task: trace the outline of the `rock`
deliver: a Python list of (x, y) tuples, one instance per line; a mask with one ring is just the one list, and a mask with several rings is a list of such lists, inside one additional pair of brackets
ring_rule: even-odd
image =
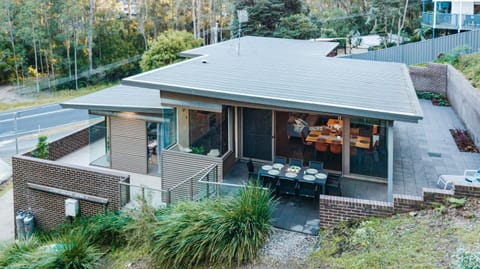
[(464, 213), (463, 211), (463, 217), (467, 219), (471, 219), (475, 217), (475, 214), (469, 211), (465, 211)]

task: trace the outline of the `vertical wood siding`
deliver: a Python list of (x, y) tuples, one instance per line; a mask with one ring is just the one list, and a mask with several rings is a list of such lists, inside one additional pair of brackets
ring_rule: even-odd
[(142, 120), (130, 119), (115, 117), (111, 117), (111, 165), (113, 169), (118, 169), (120, 170), (143, 174), (147, 174), (147, 145), (146, 122)]

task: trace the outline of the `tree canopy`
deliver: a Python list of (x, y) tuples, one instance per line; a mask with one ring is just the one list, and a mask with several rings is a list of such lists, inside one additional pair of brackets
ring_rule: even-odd
[(146, 71), (166, 65), (174, 63), (180, 60), (180, 52), (200, 46), (202, 43), (202, 39), (195, 39), (193, 35), (185, 31), (178, 31), (168, 30), (159, 36), (153, 41), (149, 43), (149, 48), (143, 55), (140, 64), (142, 70)]

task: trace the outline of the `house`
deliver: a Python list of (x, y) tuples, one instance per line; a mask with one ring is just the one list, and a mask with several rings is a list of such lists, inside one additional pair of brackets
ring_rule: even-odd
[[(429, 26), (433, 28), (434, 34), (436, 29), (456, 30), (459, 32), (462, 30), (480, 29), (480, 4), (478, 1), (468, 0), (454, 0), (450, 1), (428, 0), (423, 0), (423, 7), (422, 24)], [(426, 5), (431, 6), (431, 10), (426, 12)]]
[[(322, 161), (328, 171), (354, 180), (371, 181), (387, 185), (389, 202), (393, 202), (393, 125), (395, 121), (416, 123), (423, 117), (408, 70), (404, 64), (351, 60), (325, 57), (335, 48), (336, 43), (256, 37), (243, 37), (182, 52), (183, 56), (191, 59), (124, 79), (120, 85), (63, 103), (62, 107), (88, 109), (92, 116), (100, 117), (99, 121), (86, 132), (74, 134), (75, 138), (54, 142), (64, 148), (49, 161), (36, 159), (26, 156), (18, 156), (13, 159), (14, 178), (17, 182), (15, 194), (15, 210), (27, 207), (41, 207), (42, 198), (36, 198), (33, 205), (31, 195), (48, 185), (51, 194), (73, 193), (78, 185), (83, 191), (74, 195), (80, 199), (88, 193), (92, 196), (108, 193), (115, 202), (114, 208), (122, 207), (122, 188), (131, 183), (134, 174), (157, 186), (158, 193), (166, 203), (192, 196), (199, 190), (198, 180), (205, 177), (219, 183), (239, 159), (270, 163), (276, 155), (303, 160), (305, 165), (311, 160)], [(69, 153), (79, 149), (89, 143), (90, 155), (87, 168), (58, 164)], [(120, 187), (107, 190), (98, 182), (78, 183), (78, 175), (104, 179), (110, 170), (115, 181)], [(62, 166), (55, 172), (50, 172), (53, 166)], [(49, 210), (37, 209), (40, 214)], [(84, 186), (90, 184), (94, 192)], [(67, 145), (77, 145), (70, 150)], [(104, 167), (99, 170), (91, 166)], [(68, 180), (76, 183), (66, 184)], [(35, 171), (28, 169), (35, 166)]]

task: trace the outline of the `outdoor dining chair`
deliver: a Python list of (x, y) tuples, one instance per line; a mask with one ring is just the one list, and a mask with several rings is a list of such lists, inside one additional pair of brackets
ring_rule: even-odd
[(278, 178), (274, 176), (268, 175), (261, 175), (261, 183), (263, 187), (269, 188), (272, 192), (273, 193), (277, 193), (277, 188)]
[(309, 167), (312, 168), (316, 169), (320, 171), (321, 170), (323, 170), (324, 164), (323, 162), (319, 161), (309, 161)]
[(296, 180), (286, 177), (279, 177), (279, 188), (280, 194), (296, 195), (297, 184)]
[(298, 191), (298, 195), (304, 197), (306, 197), (315, 198), (317, 193), (317, 185), (311, 182), (307, 182), (299, 181), (298, 186), (299, 187)]
[(290, 165), (292, 165), (302, 167), (303, 165), (303, 160), (299, 159), (290, 159)]
[(275, 156), (274, 161), (274, 163), (286, 164), (287, 162), (287, 158), (282, 156)]

